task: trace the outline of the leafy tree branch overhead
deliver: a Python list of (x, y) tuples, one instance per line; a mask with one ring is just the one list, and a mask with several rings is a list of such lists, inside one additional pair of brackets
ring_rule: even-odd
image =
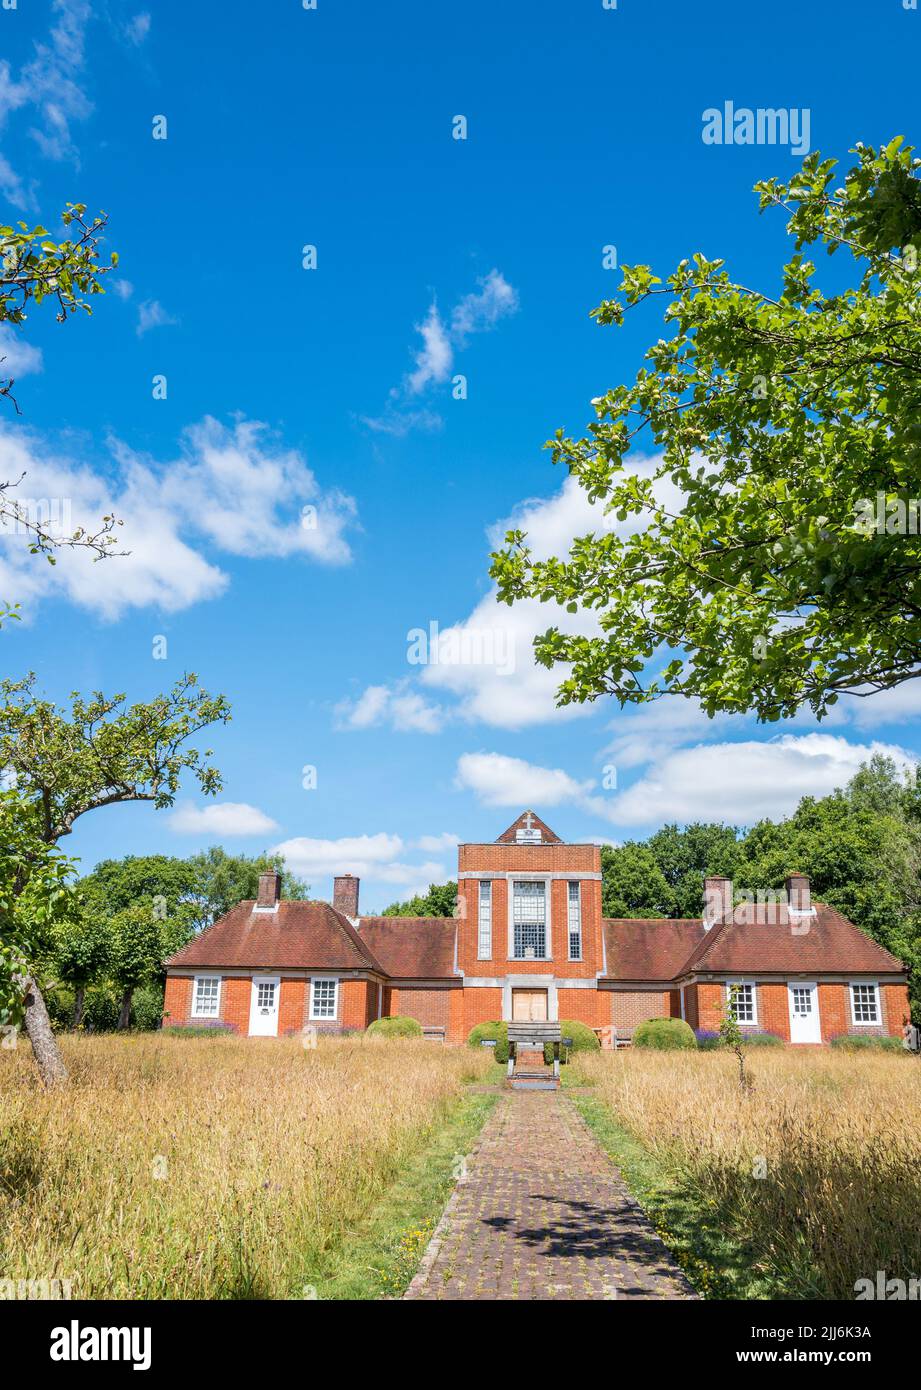
[[(721, 260), (694, 255), (663, 282), (646, 266), (623, 267), (622, 299), (607, 300), (593, 312), (600, 325), (619, 325), (628, 309), (663, 296), (671, 335), (651, 346), (632, 386), (617, 385), (593, 401), (596, 418), (579, 440), (557, 433), (547, 446), (611, 520), (640, 527), (626, 536), (604, 528), (574, 541), (568, 557), (536, 560), (521, 529), (510, 531), (490, 566), (502, 602), (538, 598), (593, 615), (601, 635), (567, 635), (552, 627), (534, 642), (537, 662), (570, 668), (559, 688), (560, 705), (614, 695), (624, 706), (675, 694), (697, 698), (706, 711), (755, 712), (764, 722), (790, 717), (807, 705), (820, 719), (843, 693), (862, 697), (921, 675), (921, 541), (910, 504), (921, 494), (921, 185), (918, 160), (899, 137), (881, 150), (857, 145), (858, 162), (835, 187), (835, 161), (813, 153), (789, 182), (769, 179), (756, 185), (761, 209), (783, 209), (795, 247), (773, 296), (734, 281)], [(815, 287), (816, 267), (800, 253), (814, 242), (850, 257), (848, 283), (830, 294)], [(640, 445), (657, 458), (650, 478), (631, 471), (630, 450)], [(661, 501), (665, 484), (682, 499), (673, 510)]]

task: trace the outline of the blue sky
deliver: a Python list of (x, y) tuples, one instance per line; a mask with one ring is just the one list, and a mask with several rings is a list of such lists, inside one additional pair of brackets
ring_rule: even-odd
[[(68, 496), (77, 520), (117, 510), (130, 557), (93, 566), (66, 555), (53, 570), (8, 539), (0, 553), (0, 594), (21, 601), (25, 620), (0, 633), (4, 675), (34, 669), (48, 695), (100, 688), (147, 699), (189, 669), (233, 702), (234, 721), (211, 739), (226, 785), (212, 810), (187, 786), (173, 814), (134, 804), (87, 816), (67, 846), (88, 867), (102, 857), (159, 851), (183, 854), (215, 842), (250, 852), (281, 844), (321, 897), (338, 869), (362, 873), (367, 910), (452, 874), (454, 840), (492, 839), (528, 803), (565, 837), (624, 839), (672, 819), (748, 819), (791, 811), (800, 795), (841, 785), (874, 745), (917, 753), (921, 699), (910, 686), (816, 725), (806, 717), (778, 730), (736, 718), (708, 722), (686, 704), (625, 714), (601, 702), (572, 716), (553, 710), (552, 677), (531, 664), (529, 637), (552, 618), (493, 605), (487, 570), (491, 536), (514, 516), (552, 552), (593, 519), (540, 447), (558, 426), (581, 434), (595, 394), (632, 376), (661, 325), (654, 306), (618, 330), (596, 328), (587, 314), (620, 280), (602, 265), (602, 247), (663, 270), (696, 251), (725, 256), (740, 280), (770, 288), (788, 248), (780, 218), (758, 217), (752, 182), (796, 168), (790, 148), (704, 145), (701, 113), (723, 105), (809, 109), (811, 146), (844, 159), (854, 140), (916, 139), (921, 15), (898, 0), (830, 5), (620, 2), (464, 4), (281, 3), (23, 1), (0, 14), (0, 187), (5, 215), (54, 226), (67, 199), (106, 209), (121, 268), (91, 320), (58, 325), (42, 310), (4, 344), (24, 415), (0, 419), (1, 474), (27, 470), (26, 496)], [(407, 634), (436, 622), (464, 659), (432, 668), (409, 663)], [(152, 399), (154, 376), (166, 376), (167, 399)], [(167, 139), (152, 139), (154, 117), (167, 117)], [(467, 117), (467, 140), (452, 138), (455, 116)], [(316, 247), (316, 270), (302, 268), (306, 245)], [(167, 637), (167, 658), (153, 658), (156, 637)], [(303, 787), (305, 766), (316, 767), (316, 789)]]

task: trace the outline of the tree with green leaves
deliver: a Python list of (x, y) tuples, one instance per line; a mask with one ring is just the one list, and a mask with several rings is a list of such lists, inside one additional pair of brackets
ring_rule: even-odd
[[(857, 162), (837, 185), (836, 162), (811, 153), (788, 182), (770, 179), (755, 185), (762, 209), (782, 209), (795, 246), (775, 293), (753, 288), (732, 277), (721, 259), (695, 254), (663, 281), (646, 265), (623, 267), (622, 297), (604, 302), (593, 313), (600, 326), (619, 325), (627, 312), (662, 297), (669, 334), (651, 346), (633, 385), (616, 385), (593, 400), (595, 418), (581, 439), (559, 432), (547, 445), (605, 515), (596, 532), (575, 540), (567, 558), (534, 559), (522, 530), (511, 530), (491, 563), (500, 601), (541, 599), (587, 615), (600, 630), (569, 635), (552, 626), (534, 641), (537, 662), (569, 668), (558, 690), (561, 705), (612, 695), (624, 706), (676, 695), (698, 700), (705, 711), (755, 712), (764, 722), (791, 716), (806, 705), (820, 718), (844, 694), (861, 698), (921, 675), (921, 529), (916, 495), (921, 474), (921, 201), (920, 162), (899, 137), (882, 149), (857, 145)], [(815, 264), (800, 253), (815, 244), (848, 258), (833, 289), (818, 289)], [(650, 469), (633, 467), (633, 448), (651, 456)]]
[(190, 877), (190, 892), (196, 903), (196, 925), (201, 930), (243, 900), (255, 899), (258, 894), (258, 881), (261, 874), (274, 870), (281, 874), (281, 897), (288, 899), (306, 899), (310, 893), (310, 885), (286, 868), (283, 856), (265, 854), (259, 855), (231, 854), (216, 845), (195, 855), (183, 862)]
[(717, 823), (694, 823), (680, 828), (674, 824), (665, 825), (646, 842), (671, 890), (673, 903), (672, 915), (689, 919), (701, 914), (703, 881), (706, 876), (719, 874), (734, 878), (740, 857), (739, 835), (736, 828)]
[(430, 884), (427, 894), (415, 896), (402, 902), (394, 902), (384, 909), (381, 915), (399, 917), (450, 917), (454, 915), (457, 904), (457, 884), (455, 880), (442, 885)]
[(47, 949), (56, 922), (70, 910), (74, 862), (41, 836), (40, 818), (33, 802), (16, 789), (0, 790), (0, 1025), (18, 1029), (27, 1018), (34, 1049), (45, 1058), (44, 1079), (50, 1085), (66, 1079), (66, 1070), (56, 1047), (44, 1002), (31, 977), (31, 963)]
[[(187, 742), (207, 727), (230, 720), (230, 710), (224, 696), (213, 697), (200, 687), (194, 673), (180, 678), (170, 693), (128, 707), (124, 693), (109, 697), (97, 692), (88, 700), (74, 692), (69, 711), (36, 695), (34, 677), (0, 683), (0, 765), (14, 782), (18, 796), (27, 805), (31, 832), (47, 853), (70, 832), (80, 817), (101, 807), (146, 800), (161, 808), (172, 805), (183, 773), (192, 773), (204, 794), (215, 794), (221, 787), (220, 773), (210, 761), (211, 749), (201, 753)], [(48, 1021), (38, 984), (31, 973), (23, 978), (24, 1022), (43, 1081), (50, 1085), (67, 1075), (52, 1033), (42, 1028), (42, 1014)]]
[(112, 946), (112, 937), (107, 916), (81, 902), (76, 909), (65, 916), (54, 932), (51, 947), (50, 969), (58, 981), (71, 987), (74, 993), (72, 1027), (80, 1028), (83, 1018), (87, 988), (99, 982), (104, 976), (110, 962)]
[[(118, 265), (117, 253), (111, 253), (108, 266), (101, 264), (103, 231), (109, 218), (104, 214), (87, 220), (83, 204), (67, 204), (61, 219), (74, 235), (58, 243), (42, 225), (31, 228), (21, 221), (18, 226), (0, 225), (0, 323), (19, 327), (26, 322), (30, 305), (40, 306), (47, 298), (56, 304), (58, 323), (79, 312), (92, 313), (88, 298), (104, 293), (103, 277)], [(43, 554), (53, 565), (57, 549), (78, 547), (92, 551), (98, 560), (114, 554), (114, 528), (120, 524), (113, 515), (105, 516), (95, 533), (80, 527), (66, 535), (14, 492), (25, 476), (0, 480), (0, 531), (12, 531), (27, 539), (32, 554)], [(0, 397), (11, 401), (17, 413), (22, 413), (12, 392), (15, 379), (3, 376), (0, 358)], [(0, 623), (18, 616), (17, 605), (0, 604)]]
[(601, 845), (602, 891), (602, 911), (606, 917), (632, 917), (653, 918), (674, 915), (674, 894), (654, 854), (648, 845), (629, 840), (620, 846)]

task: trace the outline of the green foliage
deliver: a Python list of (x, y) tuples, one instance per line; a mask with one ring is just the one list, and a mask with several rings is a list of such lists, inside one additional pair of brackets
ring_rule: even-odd
[(149, 801), (159, 808), (171, 806), (185, 771), (192, 772), (206, 795), (221, 790), (220, 774), (208, 760), (212, 754), (184, 746), (188, 739), (215, 722), (226, 723), (231, 715), (224, 696), (211, 697), (200, 687), (193, 673), (179, 679), (170, 693), (126, 708), (124, 693), (107, 698), (97, 691), (89, 700), (73, 692), (69, 712), (34, 694), (34, 675), (18, 681), (0, 681), (0, 765), (10, 772), (23, 796), (34, 801), (40, 816), (39, 833), (49, 845), (72, 831), (77, 818), (96, 808), (127, 801)]
[(230, 854), (221, 847), (214, 846), (184, 861), (190, 882), (189, 892), (198, 904), (196, 926), (205, 927), (242, 901), (256, 899), (258, 892), (258, 882), (260, 874), (274, 870), (281, 873), (281, 897), (289, 899), (306, 899), (311, 889), (307, 883), (286, 869), (283, 857), (279, 855), (260, 855)]
[(494, 1021), (479, 1023), (472, 1028), (468, 1036), (468, 1046), (479, 1049), (485, 1041), (493, 1040), (497, 1044), (493, 1050), (494, 1060), (498, 1063), (504, 1065), (509, 1059), (508, 1026), (505, 1022)]
[[(652, 345), (632, 385), (616, 385), (593, 400), (594, 418), (582, 439), (558, 432), (547, 445), (612, 523), (574, 541), (567, 558), (535, 559), (520, 528), (509, 532), (491, 564), (500, 602), (540, 599), (589, 615), (601, 634), (564, 633), (553, 626), (534, 642), (538, 663), (569, 668), (558, 690), (561, 705), (612, 695), (623, 704), (642, 704), (666, 694), (695, 698), (707, 713), (753, 711), (765, 722), (793, 716), (806, 705), (821, 719), (843, 692), (891, 688), (921, 672), (921, 536), (899, 522), (897, 505), (916, 495), (921, 466), (921, 272), (918, 255), (919, 161), (898, 137), (880, 151), (858, 144), (856, 164), (836, 188), (835, 161), (810, 153), (787, 183), (772, 178), (755, 185), (761, 209), (782, 208), (797, 249), (782, 270), (780, 292), (764, 293), (731, 279), (721, 259), (685, 258), (663, 283), (647, 266), (624, 266), (622, 296), (593, 311), (599, 325), (621, 324), (627, 311), (652, 297), (663, 297), (669, 334)], [(814, 285), (816, 268), (800, 251), (815, 243), (849, 256), (850, 283), (828, 295)], [(654, 460), (642, 473), (631, 465), (632, 447)], [(873, 515), (879, 495), (886, 515), (881, 528)]]
[(601, 849), (603, 914), (609, 917), (666, 917), (674, 906), (674, 897), (652, 851), (645, 845), (635, 842), (629, 842), (617, 847), (603, 845)]
[(656, 1050), (695, 1050), (698, 1044), (693, 1031), (684, 1020), (677, 1018), (658, 1018), (645, 1021), (636, 1027), (632, 1037), (633, 1046)]
[[(571, 1039), (571, 1046), (560, 1046), (561, 1062), (567, 1063), (574, 1052), (600, 1050), (601, 1043), (594, 1031), (582, 1022), (573, 1020), (562, 1020), (560, 1024), (562, 1039)], [(545, 1065), (550, 1065), (553, 1060), (553, 1044), (546, 1043), (543, 1048)]]
[[(16, 226), (0, 225), (0, 323), (19, 325), (25, 322), (30, 301), (39, 306), (46, 297), (52, 299), (57, 307), (56, 320), (61, 323), (79, 310), (91, 315), (91, 307), (85, 297), (104, 293), (102, 277), (118, 265), (118, 255), (111, 252), (108, 265), (100, 264), (101, 234), (108, 220), (104, 213), (90, 220), (85, 219), (85, 205), (68, 203), (61, 217), (64, 226), (72, 229), (72, 236), (58, 243), (43, 226), (30, 227), (23, 221)], [(11, 396), (12, 379), (0, 380), (0, 396)]]
[(442, 885), (430, 884), (428, 893), (405, 901), (392, 903), (382, 911), (382, 916), (410, 917), (450, 917), (454, 915), (457, 902), (457, 884), (454, 880)]
[(388, 1038), (403, 1038), (420, 1037), (424, 1034), (421, 1024), (415, 1019), (405, 1016), (391, 1016), (378, 1019), (371, 1023), (366, 1031), (368, 1034)]
[(847, 1034), (834, 1037), (829, 1040), (831, 1047), (848, 1052), (856, 1052), (870, 1050), (882, 1050), (896, 1052), (903, 1052), (907, 1056), (912, 1055), (903, 1046), (901, 1038), (890, 1036), (872, 1036), (865, 1034)]
[(0, 1024), (21, 1024), (23, 1016), (24, 982), (34, 962), (48, 950), (55, 929), (71, 910), (74, 863), (53, 845), (46, 843), (41, 834), (41, 820), (38, 809), (20, 789), (0, 791)]
[(760, 1031), (750, 1032), (745, 1031), (744, 1036), (744, 1045), (748, 1048), (775, 1048), (784, 1046), (784, 1040), (775, 1034)]

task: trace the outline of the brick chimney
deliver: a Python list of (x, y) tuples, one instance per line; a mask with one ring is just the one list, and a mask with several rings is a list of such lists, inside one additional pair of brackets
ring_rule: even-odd
[(264, 910), (274, 910), (277, 906), (280, 897), (281, 875), (276, 871), (271, 871), (260, 874), (258, 890), (257, 907)]
[(785, 879), (785, 885), (789, 907), (794, 911), (809, 912), (811, 908), (811, 890), (809, 877), (799, 873), (791, 873)]
[(733, 908), (733, 887), (732, 880), (726, 876), (715, 875), (706, 877), (704, 881), (704, 907), (703, 918), (705, 930), (709, 930), (715, 923), (732, 914)]
[(351, 920), (356, 921), (359, 915), (359, 891), (360, 879), (350, 874), (334, 877), (333, 907)]

